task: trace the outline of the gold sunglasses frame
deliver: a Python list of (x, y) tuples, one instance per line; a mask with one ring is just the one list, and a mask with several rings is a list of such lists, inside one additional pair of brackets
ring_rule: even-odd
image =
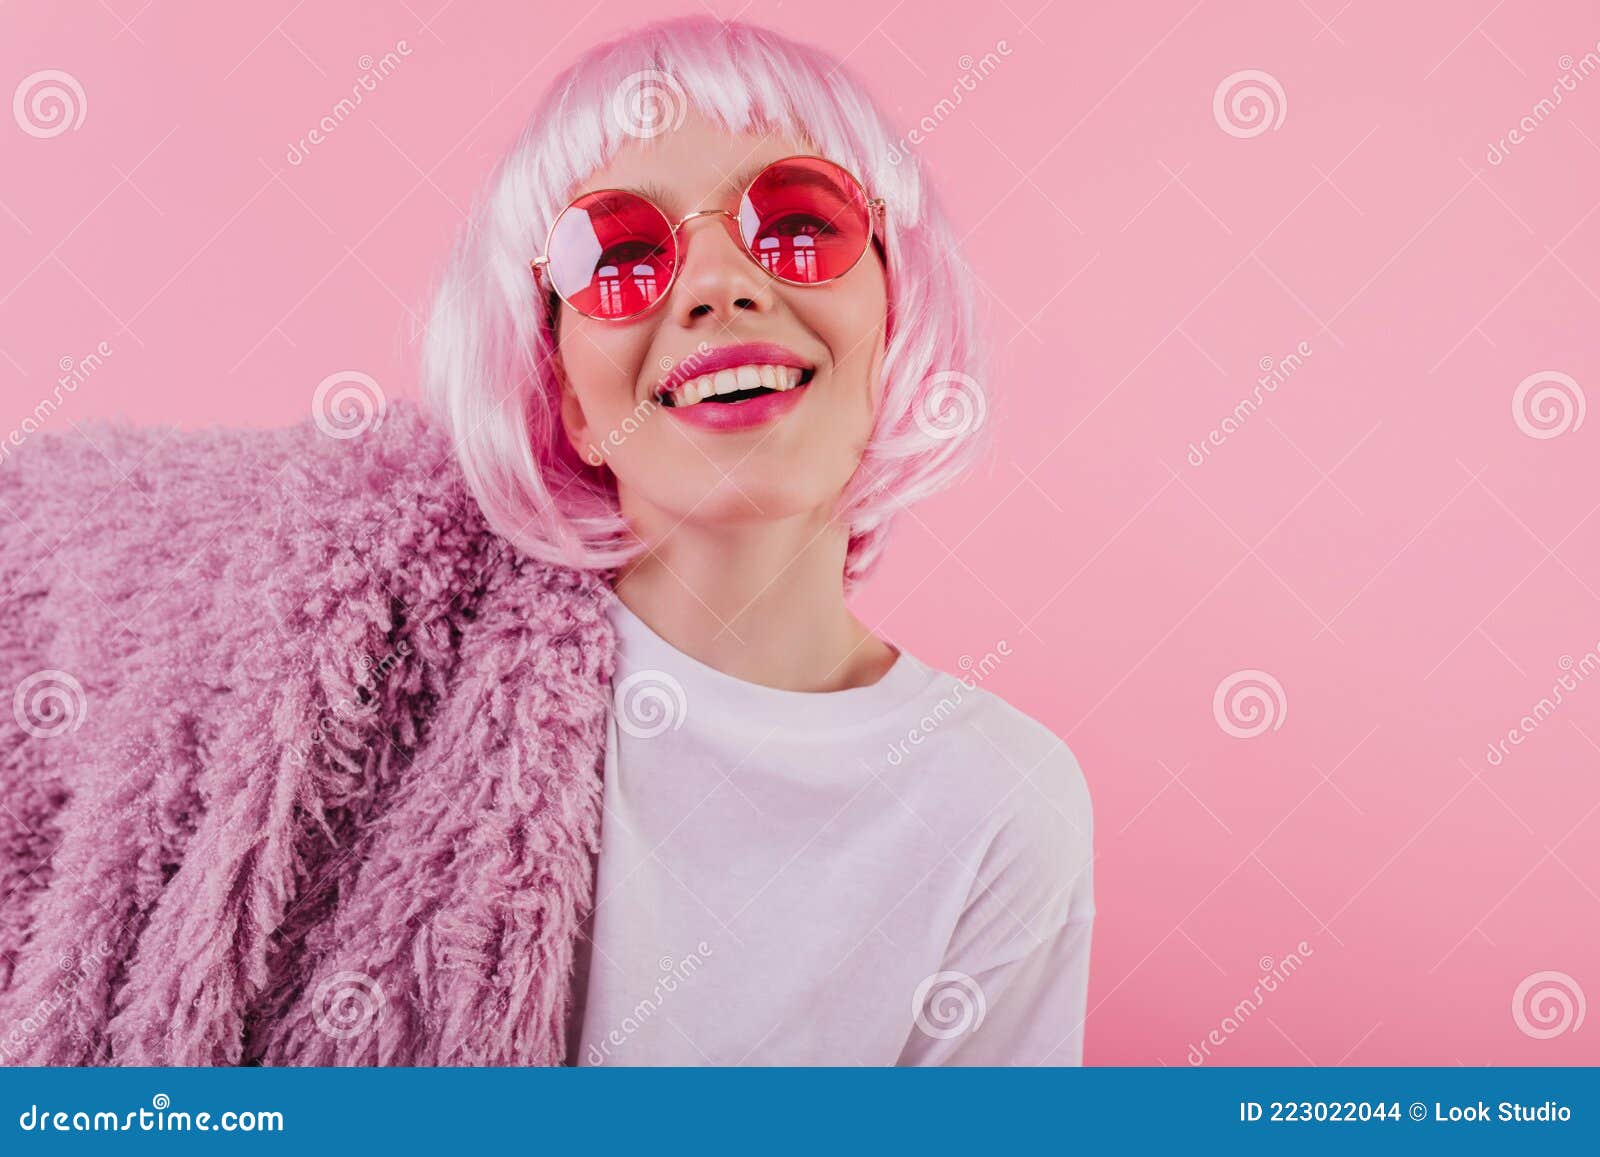
[[(577, 308), (555, 286), (548, 270), (550, 245), (557, 225), (568, 210), (585, 197), (607, 192), (621, 192), (645, 201), (668, 223), (675, 250), (682, 252), (678, 233), (689, 221), (708, 216), (724, 216), (738, 224), (738, 215), (730, 209), (704, 209), (688, 213), (674, 225), (664, 210), (651, 199), (631, 190), (604, 188), (581, 193), (557, 214), (547, 231), (543, 254), (529, 263), (537, 285), (547, 292), (552, 292), (579, 315), (603, 322), (622, 323), (634, 321), (650, 313), (668, 297), (682, 268), (682, 259), (675, 260), (670, 277), (654, 301), (644, 309), (624, 317), (597, 317)], [(740, 192), (740, 201), (775, 166), (798, 160), (822, 161), (843, 173), (860, 193), (868, 209), (868, 234), (862, 250), (848, 268), (833, 277), (815, 281), (796, 281), (778, 276), (761, 264), (738, 228), (733, 231), (742, 251), (750, 261), (775, 281), (801, 287), (813, 287), (832, 283), (851, 273), (871, 248), (875, 239), (881, 242), (887, 256), (887, 207), (884, 199), (870, 196), (864, 184), (848, 169), (829, 158), (813, 154), (796, 154), (775, 160), (762, 168)]]

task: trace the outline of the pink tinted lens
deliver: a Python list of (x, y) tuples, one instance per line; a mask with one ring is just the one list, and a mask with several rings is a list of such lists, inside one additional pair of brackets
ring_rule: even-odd
[(848, 172), (834, 163), (816, 158), (790, 158), (773, 164), (758, 176), (740, 203), (739, 220), (742, 237), (759, 264), (774, 276), (797, 284), (831, 280), (849, 271), (864, 253), (871, 237), (870, 211), (864, 191)]
[(669, 222), (649, 200), (621, 190), (604, 190), (584, 195), (567, 207), (558, 218), (550, 236), (548, 270), (554, 288), (571, 307), (591, 317), (613, 320), (633, 316), (649, 308), (668, 289), (676, 263), (676, 246)]

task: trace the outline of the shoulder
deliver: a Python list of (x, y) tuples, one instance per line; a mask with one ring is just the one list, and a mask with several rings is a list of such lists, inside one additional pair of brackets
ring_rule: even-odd
[(1072, 747), (1050, 727), (980, 684), (984, 675), (975, 668), (955, 674), (931, 668), (931, 680), (919, 698), (917, 734), (893, 746), (889, 758), (891, 765), (902, 763), (937, 764), (960, 769), (958, 777), (972, 795), (971, 804), (989, 803), (1008, 811), (1032, 803), (1046, 803), (1069, 819), (1087, 821), (1092, 817), (1088, 782)]
[(924, 698), (918, 730), (926, 734), (915, 761), (922, 771), (933, 773), (962, 831), (970, 831), (975, 855), (980, 857), (979, 886), (991, 885), (1033, 909), (1051, 908), (1062, 920), (1077, 912), (1092, 911), (1091, 884), (1094, 826), (1089, 782), (1074, 750), (1059, 733), (981, 684), (982, 675), (976, 667), (957, 675), (938, 671)]
[(1051, 728), (991, 691), (980, 688), (974, 693), (972, 724), (990, 753), (993, 773), (1008, 790), (999, 812), (1014, 835), (1032, 843), (1044, 843), (1055, 849), (1065, 842), (1087, 846), (1092, 837), (1093, 813), (1088, 781), (1074, 749)]

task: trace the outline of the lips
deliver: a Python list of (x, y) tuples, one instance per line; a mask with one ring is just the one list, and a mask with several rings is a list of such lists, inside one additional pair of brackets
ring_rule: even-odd
[(655, 387), (652, 396), (664, 405), (689, 406), (714, 398), (724, 398), (718, 404), (738, 404), (746, 391), (785, 390), (808, 383), (816, 370), (813, 364), (788, 348), (774, 343), (743, 343), (698, 351), (677, 364)]
[(711, 431), (737, 431), (763, 425), (775, 420), (798, 406), (810, 390), (808, 385), (798, 385), (786, 391), (769, 391), (746, 396), (743, 401), (704, 401), (681, 407), (663, 406), (663, 411), (684, 424)]

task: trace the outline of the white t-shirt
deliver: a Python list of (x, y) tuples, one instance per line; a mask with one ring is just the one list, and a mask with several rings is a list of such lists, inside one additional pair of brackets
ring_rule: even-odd
[(609, 612), (620, 636), (605, 765), (596, 904), (580, 943), (570, 1061), (585, 1065), (772, 1065), (1081, 1064), (1093, 913), (1091, 803), (1083, 775), (1069, 749), (1052, 732), (979, 686), (1005, 656), (992, 651), (959, 678), (930, 669), (905, 651), (875, 685), (811, 694), (763, 687), (719, 672), (673, 647), (615, 599)]

